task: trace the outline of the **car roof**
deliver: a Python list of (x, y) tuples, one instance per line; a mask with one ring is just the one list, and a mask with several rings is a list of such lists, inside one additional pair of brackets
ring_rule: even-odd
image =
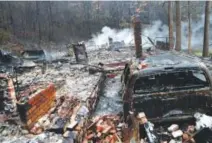
[(176, 66), (180, 66), (178, 65), (185, 66), (198, 66), (198, 65), (201, 61), (196, 58), (192, 57), (189, 57), (184, 54), (184, 55), (180, 53), (174, 52), (164, 52), (162, 53), (150, 56), (149, 56), (143, 61), (146, 62), (149, 66), (150, 67), (159, 67)]
[(141, 74), (149, 74), (161, 71), (164, 71), (164, 69), (168, 69), (166, 70), (173, 69), (196, 69), (200, 69), (205, 68), (206, 70), (206, 67), (197, 57), (191, 56), (187, 54), (182, 53), (173, 51), (163, 51), (165, 52), (160, 51), (159, 53), (147, 56), (145, 59), (139, 61), (137, 60), (132, 61), (130, 67), (134, 74), (140, 75)]

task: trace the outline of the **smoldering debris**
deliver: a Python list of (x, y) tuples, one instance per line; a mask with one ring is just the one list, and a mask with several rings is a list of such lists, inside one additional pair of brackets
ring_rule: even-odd
[[(101, 32), (93, 34), (91, 39), (86, 42), (86, 46), (88, 47), (88, 50), (93, 50), (104, 49), (104, 48), (109, 46), (108, 40), (108, 36), (112, 38), (114, 42), (121, 42), (123, 41), (127, 46), (134, 45), (134, 42), (133, 31), (131, 28), (119, 29), (114, 29), (107, 26), (104, 26), (101, 31)], [(168, 26), (162, 23), (161, 21), (157, 20), (158, 21), (153, 21), (151, 25), (148, 25), (143, 28), (142, 33), (142, 47), (144, 48), (148, 48), (152, 46), (151, 42), (149, 42), (148, 37), (152, 38), (154, 42), (159, 41), (166, 42), (166, 37), (168, 37)], [(202, 47), (203, 39), (202, 34), (203, 36), (204, 22), (204, 14), (200, 16), (199, 17), (197, 21), (192, 21), (191, 25), (192, 29), (191, 46), (195, 49)], [(188, 24), (186, 21), (182, 21), (181, 31), (186, 31), (182, 33), (182, 49), (186, 49), (188, 44), (187, 42)]]
[[(99, 84), (102, 80), (102, 73), (89, 74), (87, 65), (74, 63), (70, 60), (63, 62), (58, 61), (46, 64), (45, 71), (44, 73), (41, 65), (37, 64), (33, 69), (23, 70), (23, 72), (17, 72), (17, 77), (14, 77), (15, 85), (15, 92), (17, 95), (17, 100), (22, 104), (29, 101), (34, 103), (26, 110), (31, 113), (26, 112), (30, 122), (33, 123), (32, 126), (20, 119), (19, 114), (14, 111), (10, 114), (5, 113), (1, 115), (1, 122), (4, 123), (8, 122), (11, 127), (1, 124), (0, 127), (2, 129), (0, 135), (1, 142), (40, 142), (38, 141), (47, 142), (67, 142), (76, 141), (80, 142), (78, 137), (82, 136), (84, 124), (86, 123), (86, 118), (88, 118), (90, 113), (94, 108), (97, 101), (97, 97), (99, 89)], [(129, 54), (125, 52), (126, 56), (119, 57), (122, 54), (112, 51), (104, 50), (109, 54), (114, 54), (118, 57), (112, 56), (108, 58), (107, 56), (101, 53), (89, 53), (89, 61), (92, 65), (99, 61), (101, 62), (101, 57), (105, 57), (105, 61), (102, 61), (106, 66), (108, 62), (114, 61), (119, 62), (119, 60), (124, 61)], [(44, 97), (46, 87), (49, 83), (53, 83), (56, 90), (56, 95), (54, 100), (50, 101), (55, 104), (49, 104), (48, 96)], [(29, 100), (37, 96), (41, 96), (43, 98), (39, 98), (40, 104), (34, 104), (35, 100)], [(47, 107), (49, 111), (46, 111), (41, 114), (40, 111), (34, 113), (35, 108), (42, 110)], [(94, 54), (99, 54), (100, 56), (95, 58), (91, 56)], [(14, 120), (15, 124), (11, 126), (10, 120)], [(33, 116), (38, 116), (37, 114), (41, 115), (38, 119)], [(4, 106), (3, 111), (5, 111), (6, 106)], [(12, 127), (15, 131), (11, 130)], [(39, 107), (34, 107), (35, 105)]]
[(88, 124), (86, 128), (86, 132), (85, 137), (83, 142), (86, 143), (90, 141), (97, 142), (121, 142), (122, 138), (121, 128), (123, 127), (122, 121), (121, 120), (121, 116), (119, 115), (107, 115), (103, 116), (97, 116), (92, 119), (88, 122)]
[(175, 121), (175, 124), (171, 123), (161, 124), (154, 123), (156, 124), (151, 123), (151, 124), (147, 126), (148, 128), (145, 127), (145, 123), (149, 123), (148, 119), (143, 123), (142, 121), (140, 126), (144, 125), (143, 129), (141, 126), (140, 134), (142, 134), (141, 140), (144, 142), (159, 142), (166, 143), (164, 142), (175, 143), (189, 143), (210, 142), (211, 140), (210, 133), (211, 135), (211, 116), (199, 113), (195, 113), (194, 115), (195, 121), (189, 120), (191, 121), (179, 122)]
[[(33, 117), (34, 123), (30, 128), (20, 120), (19, 114), (13, 111), (11, 113), (1, 112), (0, 117), (0, 141), (5, 143), (20, 142), (32, 143), (39, 142), (72, 142), (93, 141), (97, 139), (105, 141), (113, 141), (122, 142), (123, 138), (122, 131), (123, 128), (127, 128), (127, 125), (123, 123), (122, 114), (115, 115), (122, 109), (121, 106), (122, 105), (121, 100), (117, 92), (121, 91), (120, 75), (117, 69), (119, 68), (124, 69), (124, 63), (130, 60), (134, 55), (134, 50), (129, 47), (125, 48), (121, 48), (120, 51), (110, 51), (106, 49), (99, 51), (88, 51), (88, 64), (73, 63), (70, 59), (75, 60), (74, 56), (65, 62), (57, 61), (48, 63), (47, 62), (44, 73), (41, 67), (37, 65), (32, 69), (19, 73), (17, 79), (18, 86), (15, 86), (18, 101), (27, 101), (36, 96), (43, 97), (36, 101), (43, 105), (28, 106), (28, 109), (31, 109), (29, 116)], [(180, 125), (174, 122), (163, 126), (159, 126), (155, 123), (149, 124), (146, 127), (151, 137), (152, 130), (161, 141), (177, 142), (197, 140), (196, 138), (203, 133), (202, 129), (210, 126), (210, 116), (206, 115), (202, 115), (196, 120), (201, 120), (203, 123), (203, 119), (208, 121), (207, 125), (202, 125), (200, 130), (192, 123)], [(89, 65), (101, 66), (105, 70), (117, 70), (115, 73), (106, 74), (102, 72), (98, 72), (90, 74), (88, 70)], [(51, 96), (43, 96), (48, 95), (45, 90), (41, 92), (41, 89), (46, 89), (50, 82), (55, 86), (56, 93), (55, 98), (51, 99), (51, 103), (49, 103)], [(99, 116), (96, 118), (90, 119), (92, 111), (97, 108), (101, 110), (108, 109), (107, 112), (99, 111), (92, 115), (100, 115), (113, 113), (114, 115)], [(42, 110), (48, 108), (42, 115), (42, 111), (36, 112), (42, 116), (38, 119), (34, 119), (32, 108), (36, 108)], [(104, 83), (106, 87), (105, 96), (106, 100), (101, 99), (99, 91), (101, 90), (100, 83)], [(104, 101), (103, 108), (98, 108), (98, 99), (100, 104)], [(118, 102), (119, 103), (112, 107), (111, 104)], [(4, 108), (9, 108), (9, 106), (4, 106), (3, 111), (7, 111)], [(104, 80), (105, 76), (110, 80)], [(144, 136), (143, 141), (148, 140)], [(109, 101), (113, 99), (113, 103)], [(116, 107), (116, 111), (112, 109)], [(189, 133), (196, 133), (194, 135)]]

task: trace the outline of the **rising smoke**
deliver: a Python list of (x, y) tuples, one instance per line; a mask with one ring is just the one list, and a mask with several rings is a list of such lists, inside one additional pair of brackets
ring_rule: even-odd
[[(102, 28), (101, 32), (96, 34), (92, 35), (92, 39), (91, 39), (86, 43), (89, 45), (88, 43), (94, 42), (97, 46), (97, 48), (100, 48), (102, 44), (103, 45), (107, 43), (108, 43), (108, 37), (114, 38), (112, 39), (115, 41), (125, 41), (123, 42), (127, 45), (131, 45), (134, 44), (133, 28), (127, 28), (120, 30), (113, 29), (109, 27), (106, 26)], [(148, 47), (152, 46), (152, 45), (147, 38), (148, 37), (152, 38), (154, 41), (156, 38), (156, 37), (160, 40), (165, 41), (165, 38), (162, 39), (157, 37), (166, 37), (167, 37), (168, 33), (168, 28), (165, 24), (164, 26), (161, 21), (154, 21), (152, 25), (144, 29), (142, 33), (142, 43), (143, 47)]]
[[(191, 24), (192, 34), (191, 41), (191, 45), (193, 49), (202, 49), (203, 45), (204, 31), (204, 19), (205, 15), (201, 15), (201, 16), (198, 21), (193, 21)], [(183, 49), (187, 49), (188, 42), (187, 39), (188, 28), (186, 27), (188, 27), (188, 23), (186, 22), (182, 22), (182, 47)], [(210, 45), (212, 42), (212, 35), (210, 35), (209, 37)], [(210, 30), (209, 34), (212, 33), (212, 26), (211, 24), (210, 26)], [(210, 23), (212, 24), (212, 14), (210, 17)]]
[[(100, 33), (94, 34), (93, 34), (91, 39), (87, 42), (86, 43), (88, 48), (95, 48), (88, 45), (90, 44), (87, 43), (91, 43), (91, 41), (97, 45), (96, 48), (101, 48), (101, 45), (108, 43), (108, 37), (112, 37), (114, 41), (124, 41), (126, 45), (130, 45), (134, 44), (133, 29), (131, 28), (127, 28), (119, 30), (110, 28), (111, 27), (104, 26), (106, 27), (103, 27)], [(161, 21), (153, 21), (152, 24), (142, 29), (142, 47), (144, 48), (153, 46), (147, 38), (148, 37), (150, 37), (154, 42), (159, 41), (166, 41), (166, 37), (168, 37), (168, 25), (163, 24)], [(191, 23), (192, 32), (191, 45), (193, 49), (195, 49), (202, 48), (203, 44), (204, 21), (204, 15), (202, 15), (199, 20), (196, 21)], [(182, 31), (181, 30), (182, 45), (182, 49), (187, 49), (188, 41), (187, 42), (188, 30), (188, 23), (182, 21), (181, 25)], [(210, 28), (210, 32), (208, 33), (212, 33), (212, 28)], [(210, 42), (212, 42), (212, 38), (210, 35)], [(212, 15), (210, 18), (212, 24)], [(175, 38), (175, 31), (174, 33), (174, 40)]]
[[(124, 41), (125, 44), (129, 44), (133, 42), (134, 38), (133, 37), (133, 29), (127, 28), (121, 30), (113, 29), (109, 27), (105, 26), (106, 27), (103, 27), (100, 33), (94, 34), (92, 35), (92, 39), (91, 39), (87, 42), (86, 43), (88, 48), (97, 48), (97, 49), (102, 47), (102, 45), (104, 45), (108, 43), (108, 39), (109, 37), (113, 38), (114, 41)], [(94, 43), (97, 46), (93, 46)]]

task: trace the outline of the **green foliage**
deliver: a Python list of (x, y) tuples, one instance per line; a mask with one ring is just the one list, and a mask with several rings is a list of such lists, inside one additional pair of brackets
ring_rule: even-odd
[[(199, 49), (193, 50), (193, 52), (192, 53), (197, 56), (202, 57), (202, 52), (201, 48)], [(209, 56), (212, 57), (212, 50), (210, 48), (209, 52)]]

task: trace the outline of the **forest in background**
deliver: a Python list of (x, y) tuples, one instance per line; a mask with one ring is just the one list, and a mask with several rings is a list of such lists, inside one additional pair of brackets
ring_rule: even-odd
[[(100, 30), (105, 26), (116, 29), (129, 28), (131, 27), (131, 19), (135, 12), (139, 9), (141, 13), (142, 23), (150, 25), (156, 20), (160, 20), (164, 24), (168, 25), (168, 6), (167, 2), (161, 1), (131, 1), (127, 2), (119, 1), (79, 1), (75, 2), (69, 1), (30, 1), (20, 2), (16, 1), (12, 2), (2, 1), (0, 3), (0, 44), (3, 44), (8, 41), (12, 41), (23, 42), (28, 41), (39, 44), (41, 42), (52, 42), (56, 43), (65, 42), (70, 42), (82, 40), (87, 40), (91, 38), (92, 34), (102, 31)], [(204, 13), (204, 2), (190, 2), (191, 12), (191, 19), (194, 21)], [(187, 2), (181, 2), (181, 21), (187, 21)], [(175, 6), (173, 3), (173, 13), (175, 13)], [(173, 20), (175, 23), (175, 15), (173, 15)]]

